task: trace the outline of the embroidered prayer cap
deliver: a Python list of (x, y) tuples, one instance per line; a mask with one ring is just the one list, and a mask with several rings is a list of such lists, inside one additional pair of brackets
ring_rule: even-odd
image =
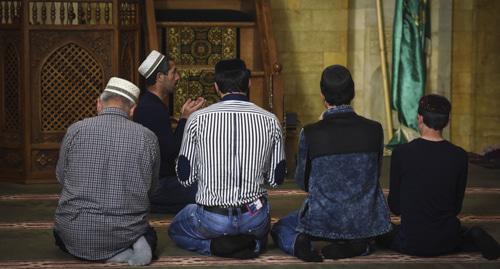
[(139, 73), (145, 78), (147, 79), (158, 67), (162, 61), (167, 57), (154, 49), (146, 58), (141, 64), (138, 69)]
[(106, 86), (104, 90), (105, 91), (114, 93), (122, 96), (126, 98), (134, 103), (137, 103), (140, 92), (139, 88), (134, 84), (131, 82), (127, 80), (116, 77), (111, 77)]

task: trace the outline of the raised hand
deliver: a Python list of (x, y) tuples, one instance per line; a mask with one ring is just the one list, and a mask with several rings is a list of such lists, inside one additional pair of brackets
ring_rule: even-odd
[(181, 118), (186, 118), (186, 119), (195, 111), (203, 107), (206, 101), (204, 98), (200, 97), (199, 96), (196, 100), (188, 99), (184, 104), (181, 109)]

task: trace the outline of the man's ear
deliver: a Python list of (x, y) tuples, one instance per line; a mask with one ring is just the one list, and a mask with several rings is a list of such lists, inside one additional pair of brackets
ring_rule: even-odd
[(132, 119), (136, 108), (137, 106), (135, 103), (130, 109), (128, 115), (129, 113), (129, 118)]
[(214, 82), (214, 86), (216, 93), (218, 96), (222, 97), (222, 93), (220, 91), (218, 86), (216, 82)]
[(423, 116), (419, 114), (417, 114), (417, 120), (418, 124), (422, 124), (423, 122)]
[(100, 113), (103, 109), (103, 105), (101, 100), (99, 99), (101, 98), (97, 98), (96, 107), (97, 112)]

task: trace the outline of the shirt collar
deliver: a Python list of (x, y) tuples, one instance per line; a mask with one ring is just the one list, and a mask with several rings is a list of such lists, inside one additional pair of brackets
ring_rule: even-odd
[(236, 100), (239, 101), (249, 101), (249, 100), (248, 96), (243, 94), (238, 94), (230, 93), (222, 97), (220, 101)]
[(116, 115), (121, 116), (127, 118), (128, 118), (128, 114), (126, 112), (119, 108), (113, 107), (106, 107), (108, 108), (104, 108), (99, 114), (100, 115)]
[(341, 105), (337, 106), (330, 108), (323, 113), (323, 116), (324, 118), (329, 116), (341, 113), (350, 113), (354, 112), (354, 111), (351, 105)]

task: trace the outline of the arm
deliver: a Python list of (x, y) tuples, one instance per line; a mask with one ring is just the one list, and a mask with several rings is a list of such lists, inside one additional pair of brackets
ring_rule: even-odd
[(70, 126), (67, 131), (65, 135), (61, 144), (56, 169), (56, 177), (58, 181), (61, 185), (64, 185), (65, 181), (65, 175), (67, 163), (67, 156), (71, 149), (72, 140), (74, 139), (75, 134), (73, 130), (72, 126)]
[(184, 133), (182, 143), (180, 150), (179, 155), (177, 162), (176, 171), (178, 179), (181, 184), (186, 187), (192, 185), (197, 179), (198, 170), (197, 163), (197, 158), (198, 152), (196, 151), (197, 147), (197, 118), (189, 118)]
[(304, 130), (302, 128), (299, 138), (299, 146), (297, 155), (297, 162), (295, 174), (295, 180), (299, 187), (303, 190), (308, 191), (308, 187), (310, 171), (310, 167), (311, 163), (308, 157), (308, 149), (307, 144), (305, 138)]
[(396, 215), (401, 215), (400, 208), (400, 198), (401, 176), (401, 171), (399, 156), (398, 151), (396, 148), (392, 153), (391, 159), (390, 176), (390, 188), (388, 198), (388, 203), (390, 210)]
[(458, 179), (457, 186), (456, 211), (455, 209), (455, 212), (457, 216), (461, 211), (467, 183), (468, 169), (468, 157), (466, 153), (464, 153), (464, 159), (462, 162), (461, 168), (462, 168)]
[(271, 151), (270, 162), (270, 166), (269, 177), (268, 181), (271, 186), (274, 187), (283, 183), (285, 177), (286, 171), (286, 165), (284, 147), (284, 142), (283, 135), (279, 121), (275, 119), (274, 129), (272, 133), (273, 147)]
[(160, 161), (160, 150), (158, 141), (156, 137), (154, 137), (153, 141), (150, 146), (150, 149), (153, 166), (152, 164), (152, 179), (149, 194), (150, 195), (154, 193), (158, 186), (159, 179)]

